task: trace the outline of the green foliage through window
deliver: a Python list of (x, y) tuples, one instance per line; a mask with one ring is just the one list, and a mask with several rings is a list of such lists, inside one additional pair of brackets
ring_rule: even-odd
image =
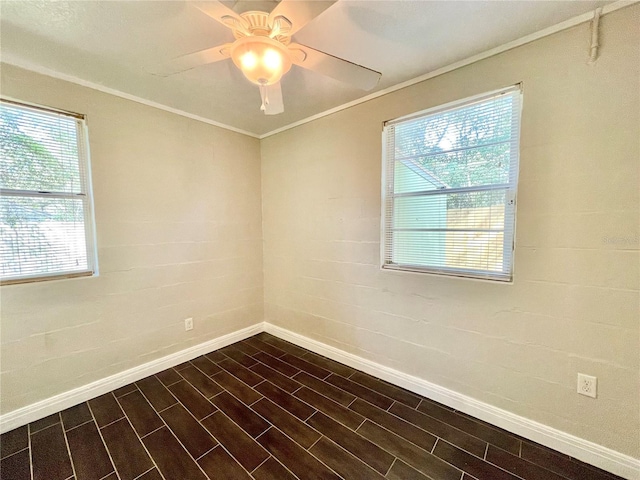
[(403, 119), (394, 120), (385, 126), (385, 181), (383, 257), (385, 267), (507, 280), (511, 278), (519, 142), (520, 88), (511, 88), (474, 100), (466, 101), (449, 108), (444, 107)]
[(0, 276), (4, 279), (9, 279), (87, 270), (90, 266), (90, 254), (87, 245), (87, 231), (85, 223), (89, 206), (86, 173), (86, 160), (83, 148), (83, 123), (72, 116), (1, 102), (0, 107), (0, 186), (2, 193), (0, 200)]

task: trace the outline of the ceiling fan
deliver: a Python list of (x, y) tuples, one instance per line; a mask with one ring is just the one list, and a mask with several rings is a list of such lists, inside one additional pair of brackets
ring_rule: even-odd
[(331, 6), (335, 1), (315, 1), (283, 0), (269, 13), (261, 11), (250, 11), (238, 14), (220, 2), (213, 0), (194, 2), (194, 6), (209, 16), (232, 30), (235, 41), (175, 58), (164, 65), (154, 73), (163, 76), (172, 75), (204, 65), (231, 58), (247, 79), (259, 87), (262, 101), (261, 110), (268, 115), (281, 114), (284, 110), (280, 80), (294, 65), (320, 73), (364, 90), (369, 90), (375, 87), (381, 77), (380, 73), (345, 60), (300, 44), (292, 42), (292, 36), (309, 22)]

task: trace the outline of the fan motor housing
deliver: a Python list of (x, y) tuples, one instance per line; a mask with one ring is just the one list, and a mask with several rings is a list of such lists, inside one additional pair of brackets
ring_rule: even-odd
[[(272, 36), (274, 25), (270, 23), (270, 13), (259, 11), (250, 11), (239, 14), (246, 24), (246, 30), (251, 33), (247, 36), (247, 32), (237, 28), (231, 27), (235, 38), (238, 39), (244, 38), (248, 36), (264, 36), (273, 38), (282, 44), (287, 45), (291, 40), (290, 36), (286, 34), (287, 29), (281, 33)], [(278, 17), (273, 23), (277, 22), (280, 17)], [(290, 28), (290, 22), (285, 19), (289, 26)]]

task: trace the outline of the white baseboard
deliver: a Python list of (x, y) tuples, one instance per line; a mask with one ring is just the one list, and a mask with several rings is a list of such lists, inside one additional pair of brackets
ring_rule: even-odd
[(396, 385), (468, 414), (543, 445), (630, 480), (640, 480), (640, 460), (493, 406), (427, 381), (366, 359), (269, 323), (259, 323), (152, 361), (35, 403), (0, 416), (0, 434), (96, 397), (143, 378), (264, 331), (314, 352), (368, 373)]
[(222, 336), (132, 368), (43, 400), (0, 416), (0, 433), (3, 433), (104, 394), (128, 384), (142, 379), (184, 362), (252, 336), (265, 330), (263, 322)]
[(396, 370), (328, 345), (275, 325), (268, 323), (264, 323), (265, 331), (273, 335), (324, 356), (375, 376), (396, 385), (502, 428), (513, 433), (630, 480), (640, 480), (640, 460), (545, 425), (493, 406), (414, 376)]

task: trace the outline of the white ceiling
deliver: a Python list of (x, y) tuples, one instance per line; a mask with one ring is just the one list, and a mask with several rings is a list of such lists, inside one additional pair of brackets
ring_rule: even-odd
[[(295, 41), (381, 72), (383, 77), (375, 90), (368, 93), (295, 66), (282, 80), (285, 113), (267, 117), (259, 111), (260, 99), (258, 88), (248, 82), (229, 59), (164, 78), (147, 73), (171, 58), (232, 41), (234, 37), (228, 29), (185, 1), (100, 1), (2, 0), (0, 4), (1, 60), (11, 63), (36, 65), (114, 89), (240, 129), (260, 135), (357, 99), (530, 34), (611, 2), (586, 0), (568, 1), (338, 1), (294, 36)], [(249, 2), (225, 2), (239, 12), (254, 9), (272, 10), (275, 1)], [(585, 56), (588, 42), (585, 38)]]

